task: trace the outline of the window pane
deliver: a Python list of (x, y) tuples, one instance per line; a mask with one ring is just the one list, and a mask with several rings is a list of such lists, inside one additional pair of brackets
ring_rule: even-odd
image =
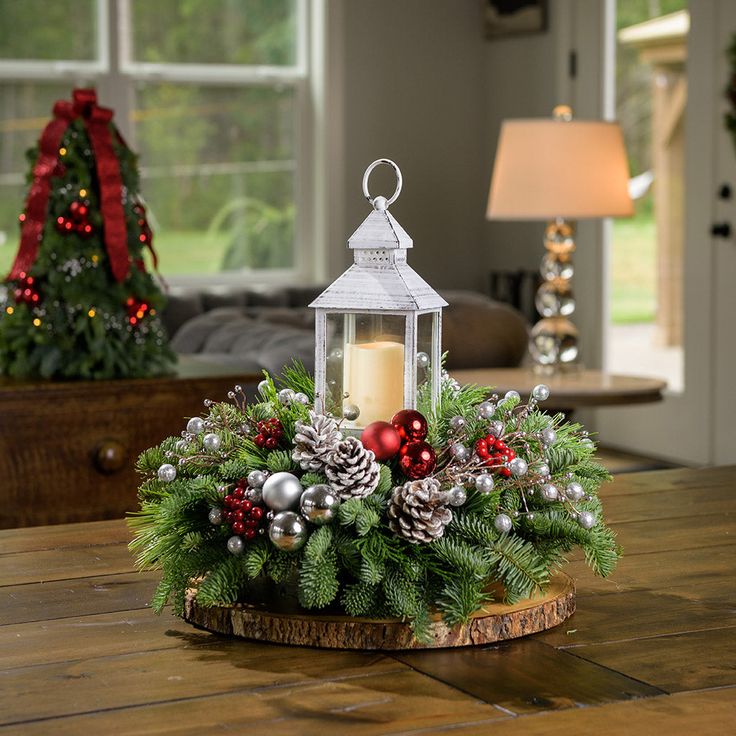
[(25, 155), (28, 148), (36, 145), (41, 131), (50, 119), (53, 105), (57, 99), (68, 98), (70, 93), (69, 84), (47, 84), (35, 82), (0, 83), (0, 277), (8, 272), (19, 243), (19, 232), (18, 215), (22, 212), (27, 194), (28, 186), (26, 178), (31, 166)]
[(134, 61), (154, 63), (178, 63), (270, 65), (293, 65), (296, 60), (296, 0), (157, 0), (131, 0), (132, 54)]
[(155, 232), (154, 244), (161, 259), (161, 270), (167, 274), (197, 274), (244, 269), (281, 269), (293, 266), (294, 213), (295, 131), (296, 104), (294, 91), (291, 87), (205, 88), (190, 85), (166, 83), (140, 85), (137, 94), (137, 108), (133, 114), (135, 143), (141, 155), (142, 188)]
[(0, 34), (0, 59), (29, 60), (93, 60), (97, 57), (95, 0), (0, 0), (0, 21), (3, 30)]

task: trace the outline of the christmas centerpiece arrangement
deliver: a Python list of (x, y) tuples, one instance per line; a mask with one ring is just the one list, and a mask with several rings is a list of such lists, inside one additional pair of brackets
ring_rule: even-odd
[(0, 374), (68, 378), (117, 378), (155, 375), (170, 372), (174, 359), (157, 313), (163, 303), (162, 292), (144, 266), (143, 253), (149, 248), (155, 264), (151, 233), (140, 191), (136, 157), (127, 146), (112, 121), (112, 111), (97, 104), (94, 90), (76, 89), (71, 102), (59, 101), (54, 105), (53, 118), (44, 129), (37, 147), (27, 152), (31, 165), (29, 194), (20, 220), (22, 240), (10, 273), (0, 288)]
[[(163, 576), (152, 603), (158, 612), (171, 600), (177, 613), (193, 622), (216, 630), (275, 641), (349, 647), (443, 646), (490, 641), (531, 632), (558, 623), (574, 610), (574, 590), (564, 586), (564, 597), (548, 597), (566, 553), (579, 546), (595, 573), (608, 575), (619, 556), (613, 533), (604, 525), (597, 490), (608, 474), (594, 459), (594, 444), (581, 427), (540, 410), (550, 390), (541, 383), (524, 402), (516, 391), (497, 396), (488, 388), (459, 385), (442, 370), (440, 344), (442, 300), (405, 262), (411, 240), (387, 209), (400, 190), (401, 178), (391, 200), (367, 194), (367, 170), (363, 190), (375, 209), (348, 242), (355, 252), (355, 264), (314, 302), (316, 313), (316, 366), (314, 379), (297, 363), (276, 378), (266, 375), (252, 401), (238, 385), (225, 403), (205, 402), (205, 415), (190, 418), (180, 437), (172, 437), (141, 455), (140, 511), (129, 518), (136, 537), (131, 544), (141, 568), (160, 568)], [(535, 621), (524, 619), (516, 630), (505, 616), (536, 607), (542, 612)], [(392, 626), (409, 634), (396, 640)]]

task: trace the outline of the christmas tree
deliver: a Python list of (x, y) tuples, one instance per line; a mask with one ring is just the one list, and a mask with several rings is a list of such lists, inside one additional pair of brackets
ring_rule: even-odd
[(54, 116), (44, 130), (37, 147), (28, 150), (30, 188), (24, 212), (20, 215), (21, 241), (12, 269), (0, 290), (0, 373), (10, 375), (89, 379), (103, 379), (159, 375), (170, 371), (175, 359), (157, 314), (164, 302), (163, 293), (144, 265), (143, 254), (149, 248), (155, 265), (151, 231), (140, 195), (136, 155), (129, 149), (112, 121), (112, 111), (97, 105), (94, 90), (74, 90), (73, 102), (59, 101), (54, 107)]

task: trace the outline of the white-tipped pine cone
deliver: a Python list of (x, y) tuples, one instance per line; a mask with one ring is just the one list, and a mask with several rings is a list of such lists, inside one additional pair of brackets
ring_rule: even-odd
[(449, 493), (441, 490), (440, 482), (432, 477), (408, 482), (403, 485), (394, 488), (390, 504), (388, 508), (389, 526), (396, 534), (415, 544), (431, 542), (443, 536), (445, 528), (452, 520), (452, 512), (446, 505), (449, 499)]
[(363, 498), (373, 493), (380, 481), (380, 466), (375, 460), (375, 454), (363, 446), (359, 439), (352, 437), (348, 437), (337, 444), (329, 458), (325, 473), (333, 488), (344, 501), (354, 497)]
[(292, 455), (293, 460), (299, 464), (303, 470), (314, 472), (322, 472), (329, 458), (342, 438), (342, 434), (339, 432), (337, 423), (333, 418), (310, 411), (310, 423), (297, 422)]

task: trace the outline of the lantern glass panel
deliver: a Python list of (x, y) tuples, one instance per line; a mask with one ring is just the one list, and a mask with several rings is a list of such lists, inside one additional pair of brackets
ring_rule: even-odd
[(420, 313), (417, 317), (417, 363), (416, 370), (418, 395), (424, 395), (427, 391), (432, 398), (432, 404), (434, 408), (438, 389), (438, 380), (440, 368), (439, 343), (439, 312)]
[(406, 316), (399, 314), (371, 313), (349, 313), (344, 315), (344, 354), (343, 389), (348, 395), (345, 399), (345, 407), (357, 407), (360, 415), (348, 426), (362, 428), (377, 420), (388, 421), (398, 411), (405, 407), (405, 362)]
[(344, 375), (345, 314), (327, 312), (325, 316), (326, 339), (325, 348), (325, 375), (324, 398), (324, 411), (338, 418), (342, 416), (344, 387), (343, 383)]

